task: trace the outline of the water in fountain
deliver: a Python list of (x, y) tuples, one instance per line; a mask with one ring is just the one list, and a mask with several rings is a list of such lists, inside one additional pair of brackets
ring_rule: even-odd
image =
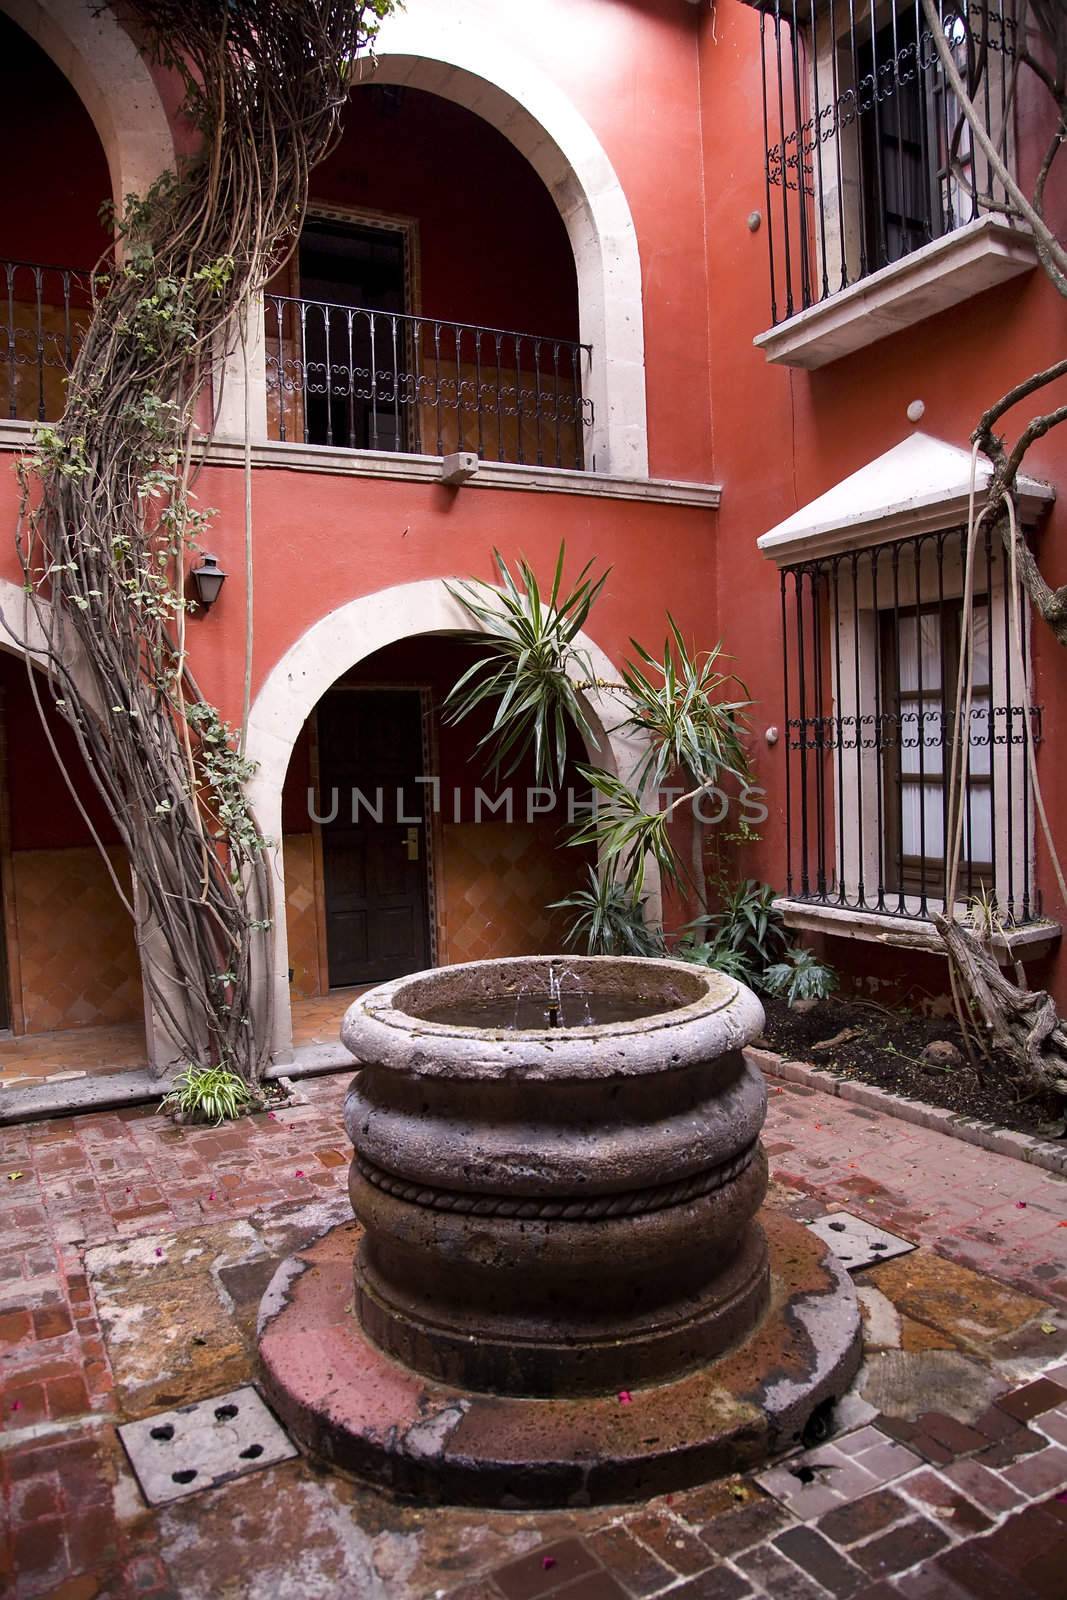
[[(605, 995), (595, 994), (582, 986), (579, 975), (550, 961), (548, 966), (547, 987), (532, 984), (520, 986), (512, 995), (467, 999), (421, 1010), (422, 1020), (454, 1026), (483, 1028), (496, 1031), (565, 1030), (635, 1020), (665, 1010), (662, 998), (613, 993)], [(563, 988), (565, 979), (570, 979), (575, 987)]]

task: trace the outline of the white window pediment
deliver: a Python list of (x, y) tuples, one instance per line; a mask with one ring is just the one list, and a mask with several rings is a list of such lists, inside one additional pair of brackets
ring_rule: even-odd
[[(758, 549), (781, 565), (817, 556), (873, 545), (963, 523), (967, 520), (971, 478), (971, 452), (917, 431), (801, 508), (757, 539)], [(1054, 487), (1022, 475), (1017, 482), (1024, 523), (1035, 523), (1044, 508), (1056, 498)], [(984, 455), (979, 455), (975, 475), (976, 498), (979, 505), (992, 473), (992, 465)]]

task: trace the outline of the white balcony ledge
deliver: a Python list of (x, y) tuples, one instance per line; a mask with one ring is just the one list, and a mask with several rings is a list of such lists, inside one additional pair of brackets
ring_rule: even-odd
[(998, 215), (986, 215), (919, 249), (762, 334), (752, 342), (765, 353), (767, 362), (814, 370), (942, 312), (983, 291), (1032, 269), (1038, 260), (1030, 233)]
[[(523, 490), (684, 506), (706, 510), (718, 509), (723, 491), (717, 484), (621, 475), (552, 467), (481, 461), (473, 474), (454, 492), (465, 493), (473, 489)], [(252, 463), (255, 468), (311, 472), (363, 478), (372, 477), (441, 485), (443, 457), (310, 445), (295, 442), (261, 441), (252, 445)], [(40, 423), (0, 419), (0, 451), (23, 451), (32, 448), (33, 434)], [(244, 443), (231, 438), (215, 438), (207, 451), (207, 461), (215, 466), (244, 467)]]
[[(779, 897), (774, 903), (787, 927), (893, 947), (924, 950), (934, 954), (944, 954), (944, 946), (931, 922), (924, 918), (859, 911)], [(1000, 964), (1035, 961), (1048, 954), (1062, 934), (1060, 924), (1051, 920), (1038, 920), (994, 934), (993, 948)]]

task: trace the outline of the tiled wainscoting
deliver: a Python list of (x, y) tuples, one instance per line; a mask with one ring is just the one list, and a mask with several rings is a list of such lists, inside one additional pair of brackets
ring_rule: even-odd
[[(10, 858), (12, 904), (15, 941), (10, 962), (14, 1031), (36, 1034), (63, 1029), (132, 1022), (142, 1017), (142, 989), (132, 922), (96, 849), (16, 851)], [(107, 853), (124, 892), (130, 893), (130, 874), (124, 851), (116, 847)]]

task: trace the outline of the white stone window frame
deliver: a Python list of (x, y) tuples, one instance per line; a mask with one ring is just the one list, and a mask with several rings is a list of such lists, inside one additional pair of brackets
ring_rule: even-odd
[[(917, 432), (758, 539), (760, 550), (784, 569), (821, 558), (858, 553), (860, 574), (855, 600), (847, 583), (839, 589), (836, 618), (842, 667), (838, 683), (837, 650), (830, 655), (831, 717), (873, 713), (879, 656), (879, 612), (892, 607), (894, 590), (879, 579), (877, 612), (868, 558), (865, 572), (862, 555), (925, 534), (964, 532), (957, 549), (964, 549), (970, 498), (970, 453)], [(788, 926), (885, 944), (942, 950), (929, 915), (944, 906), (936, 894), (928, 893), (923, 916), (918, 895), (905, 895), (902, 915), (897, 890), (885, 895), (886, 911), (871, 907), (878, 880), (878, 756), (874, 748), (851, 756), (840, 779), (835, 760), (826, 803), (832, 806), (832, 852), (826, 851), (827, 870), (835, 875), (823, 901), (781, 896), (777, 903)], [(1017, 894), (1028, 866), (1032, 886), (1035, 822), (1022, 745), (991, 746), (991, 767), (999, 804), (1007, 797), (1009, 761), (1014, 822), (1011, 873)], [(989, 593), (991, 604), (991, 704), (1005, 704), (1008, 676), (1002, 626), (1008, 565), (1003, 549), (993, 543), (988, 586), (984, 539), (979, 533), (975, 594)], [(940, 591), (947, 602), (963, 598), (963, 561), (946, 559), (937, 589), (935, 540), (923, 545), (916, 590), (914, 567), (904, 562), (895, 594), (901, 608), (937, 599)], [(1031, 909), (1029, 920), (1007, 929), (993, 941), (1002, 960), (1031, 960), (1045, 954), (1059, 934), (1059, 925)], [(1022, 526), (1033, 529), (1056, 495), (1051, 486), (1026, 477), (1018, 483)], [(1009, 878), (1007, 829), (997, 829), (994, 885), (1001, 893)], [(1028, 653), (1024, 662), (1027, 696), (1023, 694), (1014, 657), (1011, 670), (1012, 703), (1032, 704), (1032, 666)], [(978, 457), (974, 502), (980, 507), (992, 469), (985, 457)], [(861, 667), (858, 705), (854, 679), (845, 668), (858, 648)], [(868, 908), (855, 910), (861, 869)], [(839, 842), (843, 847), (843, 894), (839, 871)], [(957, 915), (967, 909), (957, 891)]]

